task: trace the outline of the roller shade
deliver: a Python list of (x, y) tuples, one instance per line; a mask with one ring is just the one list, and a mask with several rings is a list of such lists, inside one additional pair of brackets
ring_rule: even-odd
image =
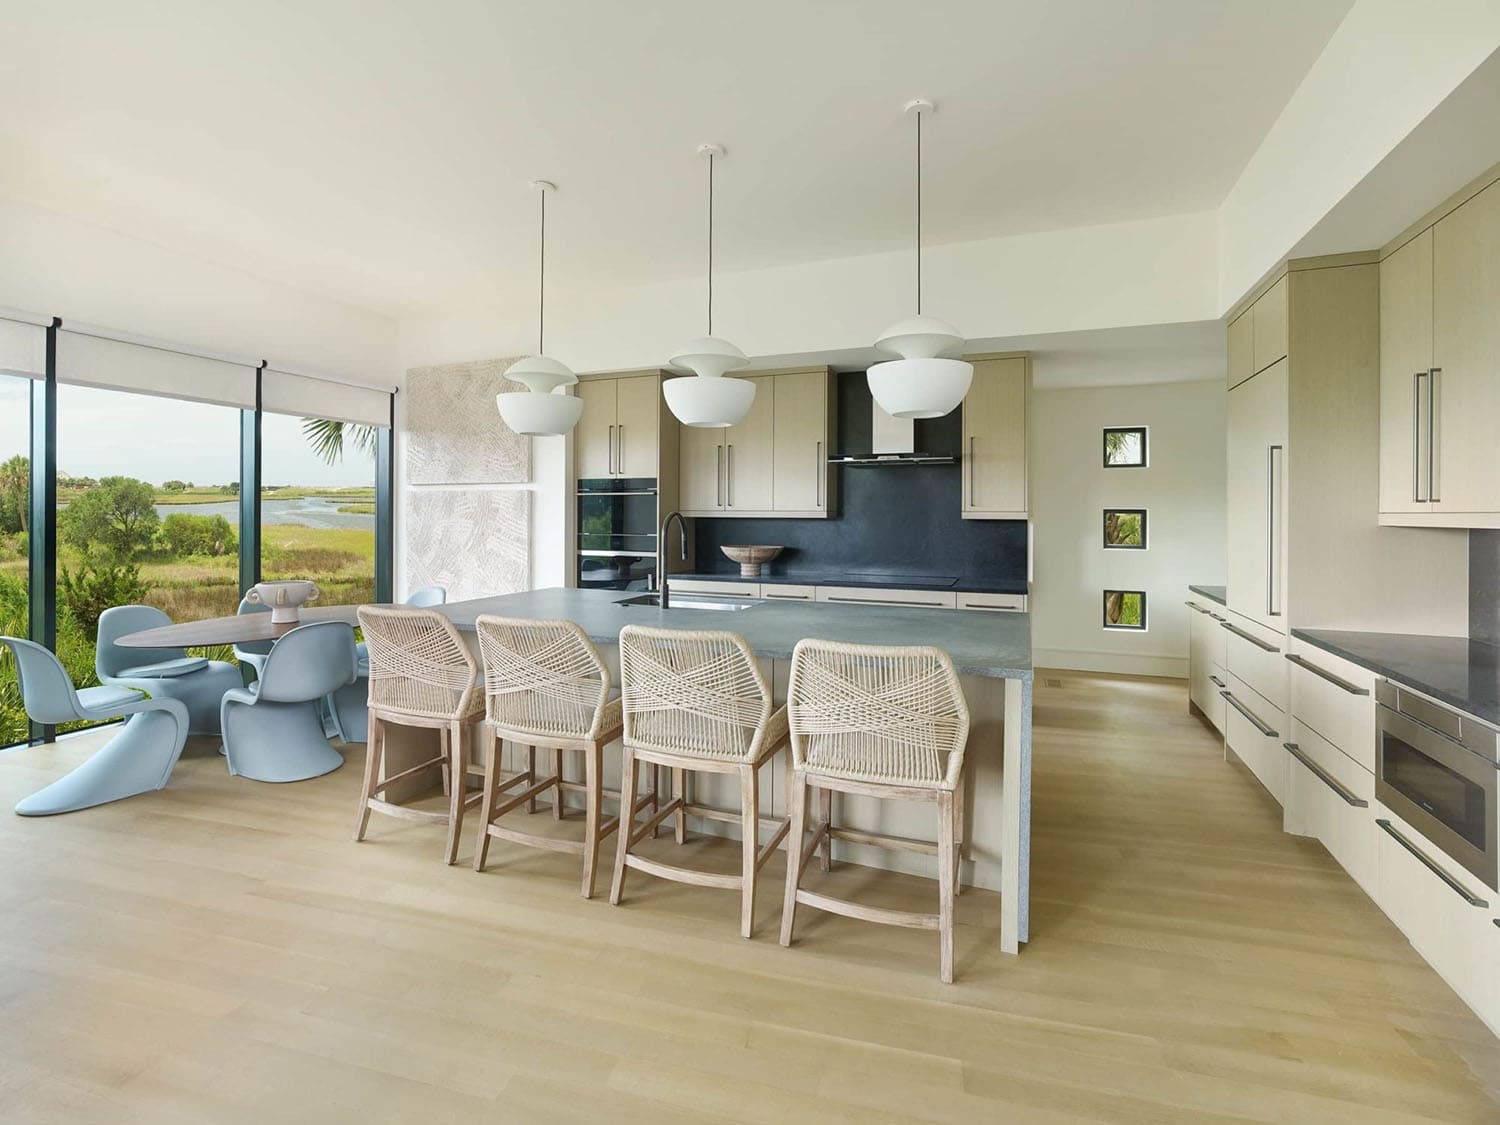
[(390, 422), (391, 399), (389, 390), (348, 384), (332, 380), (269, 368), (263, 373), (262, 392), (262, 406), (265, 411), (308, 417), (324, 418), (377, 426), (388, 426)]
[(36, 323), (0, 316), (0, 375), (17, 375), (29, 378), (44, 378), (46, 373), (46, 328)]
[(256, 365), (184, 352), (160, 345), (103, 336), (65, 328), (58, 332), (57, 368), (59, 382), (134, 392), (253, 409), (255, 404)]

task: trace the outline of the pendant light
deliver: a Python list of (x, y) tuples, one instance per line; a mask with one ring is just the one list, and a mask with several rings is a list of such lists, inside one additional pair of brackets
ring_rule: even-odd
[(899, 418), (933, 418), (948, 414), (961, 403), (971, 384), (974, 367), (966, 361), (943, 356), (962, 347), (964, 338), (946, 321), (922, 314), (921, 237), (922, 204), (921, 187), (922, 158), (921, 139), (922, 114), (935, 112), (934, 104), (923, 98), (906, 103), (905, 110), (916, 119), (916, 315), (889, 328), (876, 343), (876, 348), (897, 354), (902, 358), (871, 365), (866, 376), (874, 400), (886, 413)]
[(539, 288), (538, 315), (538, 351), (536, 355), (518, 360), (505, 373), (506, 377), (528, 387), (525, 391), (496, 394), (496, 404), (503, 421), (516, 433), (526, 436), (556, 436), (568, 433), (578, 421), (583, 408), (582, 399), (568, 394), (566, 388), (578, 382), (578, 378), (568, 367), (544, 354), (545, 215), (547, 195), (557, 187), (547, 180), (532, 181), (540, 196)]
[(664, 397), (672, 413), (685, 425), (692, 427), (725, 427), (739, 422), (749, 410), (755, 395), (755, 385), (746, 380), (725, 377), (725, 372), (747, 366), (750, 360), (734, 344), (713, 335), (713, 200), (715, 159), (724, 157), (725, 150), (717, 144), (701, 144), (696, 151), (708, 159), (708, 240), (707, 335), (687, 341), (669, 360), (671, 365), (691, 369), (695, 376), (667, 379), (662, 384)]

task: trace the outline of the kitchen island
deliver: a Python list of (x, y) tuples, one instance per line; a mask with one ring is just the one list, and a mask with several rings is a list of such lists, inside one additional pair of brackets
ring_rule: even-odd
[[(675, 608), (620, 604), (633, 596), (630, 592), (553, 588), (449, 603), (436, 608), (472, 637), (477, 616), (488, 614), (535, 620), (563, 619), (575, 622), (602, 650), (618, 685), (618, 639), (621, 628), (631, 623), (684, 630), (726, 630), (740, 634), (765, 665), (777, 705), (784, 701), (792, 651), (799, 639), (813, 637), (858, 644), (930, 645), (943, 649), (955, 662), (972, 716), (967, 761), (968, 838), (963, 845), (963, 882), (1001, 893), (1001, 948), (1013, 954), (1028, 937), (1032, 683), (1029, 617), (1025, 614), (871, 605), (841, 605), (756, 601), (734, 610), (689, 608), (696, 599), (683, 596)], [(842, 795), (838, 822), (854, 828), (933, 839), (932, 809)], [(932, 875), (920, 857), (838, 842), (835, 855), (856, 862)], [(420, 733), (390, 731), (387, 770), (393, 774), (431, 752)], [(714, 777), (698, 778), (699, 798), (714, 803)], [(782, 785), (773, 782), (766, 790), (775, 796), (771, 814), (781, 815)], [(614, 778), (605, 784), (617, 784), (619, 758), (613, 755)], [(707, 830), (733, 832), (733, 826), (710, 825)], [(788, 768), (786, 760), (777, 760), (775, 770)], [(727, 789), (720, 800), (732, 804)]]

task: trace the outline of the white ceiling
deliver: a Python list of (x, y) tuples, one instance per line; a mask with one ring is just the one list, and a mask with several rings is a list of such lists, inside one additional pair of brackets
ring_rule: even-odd
[(163, 246), (395, 315), (530, 287), (535, 269), (535, 199), (526, 182), (545, 176), (562, 188), (549, 202), (549, 276), (558, 284), (620, 285), (689, 275), (702, 268), (704, 165), (692, 154), (697, 141), (719, 140), (730, 150), (719, 174), (719, 267), (732, 270), (881, 251), (910, 243), (912, 131), (899, 106), (914, 94), (936, 99), (940, 110), (927, 126), (927, 235), (952, 242), (1215, 208), (1351, 4), (1351, 0), (1259, 0), (1229, 4), (1187, 0), (756, 1), (270, 0), (256, 3), (0, 0), (0, 191)]

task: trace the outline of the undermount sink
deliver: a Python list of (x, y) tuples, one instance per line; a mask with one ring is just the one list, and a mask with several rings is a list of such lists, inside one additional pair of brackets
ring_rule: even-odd
[[(669, 609), (684, 609), (726, 611), (735, 611), (749, 608), (755, 603), (748, 601), (740, 601), (702, 597), (689, 595), (670, 595)], [(657, 593), (647, 593), (620, 600), (616, 604), (621, 606), (659, 608), (661, 603)]]

